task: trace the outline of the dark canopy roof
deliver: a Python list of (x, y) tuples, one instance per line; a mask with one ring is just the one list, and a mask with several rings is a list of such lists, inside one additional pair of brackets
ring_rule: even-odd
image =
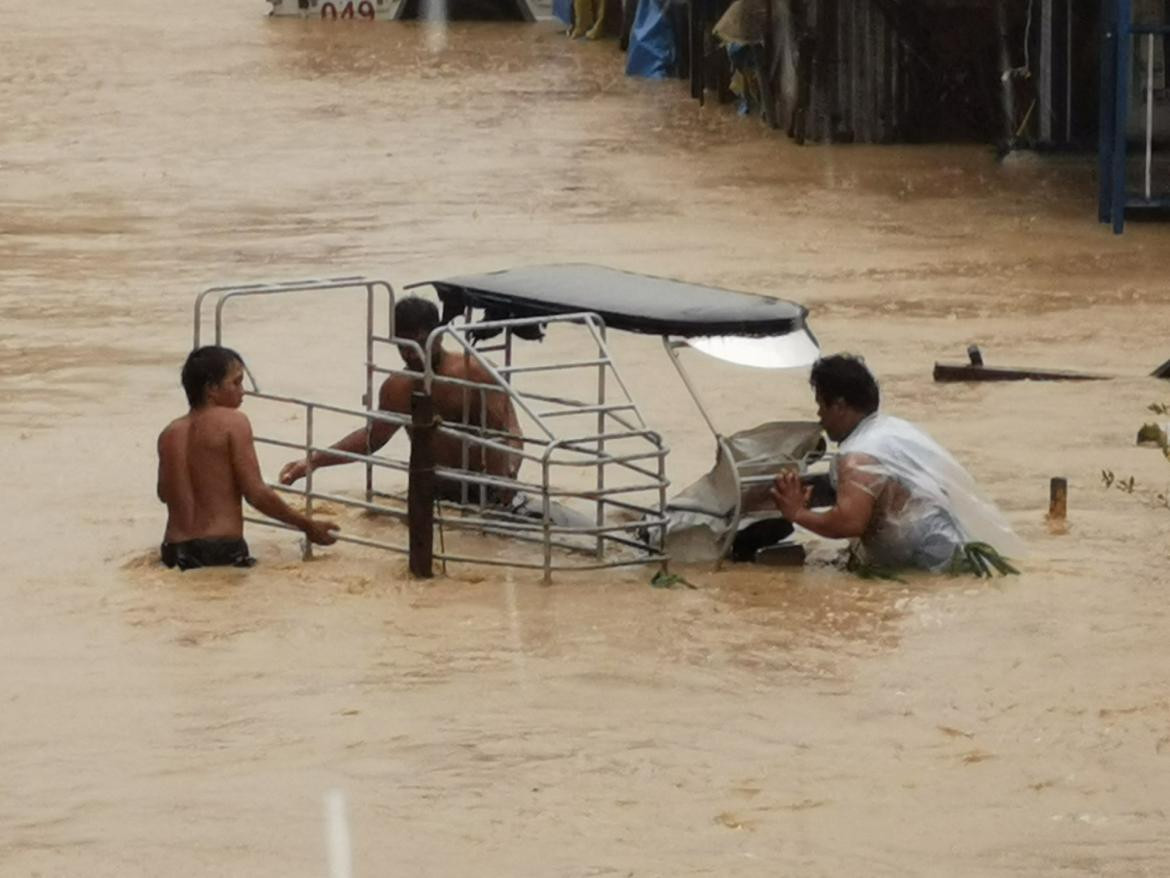
[(805, 328), (806, 308), (785, 300), (709, 287), (586, 264), (566, 264), (529, 267), (418, 283), (414, 287), (428, 283), (436, 289), (444, 305), (444, 320), (461, 312), (468, 306), (486, 309), (488, 320), (546, 316), (585, 311), (599, 313), (608, 328), (649, 334), (694, 337), (724, 335), (766, 336), (787, 334)]

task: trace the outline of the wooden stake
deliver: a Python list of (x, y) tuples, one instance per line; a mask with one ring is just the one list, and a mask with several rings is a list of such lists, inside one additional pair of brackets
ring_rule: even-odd
[(1050, 498), (1049, 519), (1053, 521), (1064, 521), (1067, 516), (1067, 479), (1059, 477), (1053, 477), (1050, 483)]
[(435, 479), (434, 466), (434, 453), (435, 423), (432, 397), (416, 390), (411, 397), (412, 423), (408, 488), (409, 566), (413, 576), (430, 579), (433, 575), (433, 540)]

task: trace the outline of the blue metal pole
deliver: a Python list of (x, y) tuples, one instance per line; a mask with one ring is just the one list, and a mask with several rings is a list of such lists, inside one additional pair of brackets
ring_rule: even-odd
[(1114, 91), (1115, 99), (1115, 111), (1113, 136), (1111, 209), (1114, 234), (1121, 234), (1124, 230), (1126, 198), (1126, 160), (1128, 113), (1128, 102), (1130, 83), (1130, 58), (1132, 51), (1131, 22), (1131, 0), (1116, 0), (1116, 12), (1114, 33), (1116, 43), (1115, 64), (1116, 78)]
[(1099, 188), (1099, 221), (1104, 224), (1111, 221), (1113, 127), (1115, 112), (1115, 75), (1117, 42), (1116, 27), (1116, 0), (1103, 0), (1100, 25), (1100, 61), (1098, 166)]

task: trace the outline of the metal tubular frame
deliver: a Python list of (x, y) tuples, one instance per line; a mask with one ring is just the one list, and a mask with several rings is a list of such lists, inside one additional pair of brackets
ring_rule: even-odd
[[(366, 290), (366, 342), (364, 411), (311, 400), (262, 392), (251, 373), (252, 396), (278, 404), (300, 407), (305, 413), (304, 443), (258, 436), (256, 442), (302, 451), (307, 462), (314, 452), (322, 451), (365, 464), (365, 500), (318, 491), (309, 469), (303, 489), (272, 485), (278, 491), (302, 497), (308, 514), (317, 500), (407, 519), (405, 510), (375, 501), (389, 496), (373, 490), (374, 468), (409, 471), (409, 462), (378, 454), (357, 454), (319, 446), (314, 438), (316, 410), (362, 418), (368, 431), (379, 421), (402, 427), (412, 423), (409, 415), (379, 411), (374, 386), (374, 375), (409, 375), (418, 379), (418, 374), (377, 364), (376, 345), (413, 346), (427, 366), (422, 376), (425, 392), (432, 392), (436, 383), (462, 387), (465, 401), (464, 423), (438, 427), (440, 433), (457, 437), (463, 445), (463, 468), (436, 467), (435, 474), (460, 483), (463, 503), (436, 502), (440, 550), (433, 555), (445, 568), (448, 562), (542, 569), (547, 583), (558, 570), (596, 570), (651, 563), (665, 568), (666, 492), (665, 458), (669, 451), (658, 434), (648, 429), (605, 343), (605, 325), (598, 315), (587, 312), (557, 316), (441, 326), (422, 344), (395, 336), (394, 316), (395, 292), (389, 282), (353, 277), (212, 287), (200, 293), (195, 300), (194, 344), (202, 343), (204, 300), (215, 296), (214, 343), (222, 344), (224, 306), (233, 298), (301, 292), (322, 292), (361, 288)], [(512, 342), (515, 328), (555, 323), (585, 326), (598, 350), (596, 359), (517, 368), (513, 363)], [(584, 368), (597, 368), (597, 400), (584, 402), (519, 391), (513, 384), (514, 375)], [(519, 541), (542, 543), (541, 561), (472, 556), (447, 550), (443, 527), (503, 535)], [(470, 452), (475, 445), (485, 457), (489, 450), (516, 455), (541, 466), (539, 483), (469, 470)], [(434, 373), (432, 354), (444, 338), (451, 338), (467, 360), (474, 359), (493, 380), (493, 384), (450, 378)], [(514, 405), (537, 426), (537, 434), (518, 437), (486, 426), (486, 394), (506, 392)], [(486, 495), (491, 487), (541, 493), (542, 517), (538, 520), (487, 506)], [(596, 508), (591, 526), (553, 525), (551, 519), (551, 497), (573, 497), (590, 500)], [(559, 468), (596, 468), (595, 491), (556, 488), (552, 476)], [(503, 329), (504, 342), (489, 349), (504, 352), (504, 366), (496, 367), (470, 342), (469, 333), (483, 329)], [(595, 432), (585, 435), (558, 435), (545, 420), (571, 414), (596, 416)], [(340, 533), (338, 540), (406, 555), (409, 546)], [(374, 331), (375, 297), (380, 290), (388, 296), (389, 318), (386, 336)], [(635, 484), (606, 486), (605, 468), (621, 468), (641, 477)], [(605, 510), (609, 507), (642, 515), (638, 521), (606, 524)], [(584, 564), (554, 559), (553, 548), (572, 553), (586, 552), (596, 560)], [(608, 453), (606, 442), (635, 442), (645, 447), (629, 453)], [(480, 394), (481, 424), (469, 424), (471, 393)], [(653, 504), (638, 504), (617, 497), (650, 493), (656, 498)], [(606, 401), (610, 373), (623, 398), (615, 403)], [(246, 516), (248, 522), (285, 529), (292, 528), (266, 518)], [(635, 551), (605, 561), (606, 545)], [(538, 412), (531, 402), (548, 403), (562, 408)], [(568, 542), (565, 537), (584, 537), (593, 548)], [(657, 460), (654, 469), (635, 465), (635, 461)], [(479, 503), (469, 503), (468, 490), (476, 487)], [(501, 440), (506, 437), (522, 439), (520, 449)], [(302, 541), (304, 558), (311, 558), (311, 543)], [(612, 418), (621, 429), (607, 431), (606, 418)], [(638, 540), (638, 532), (655, 535), (657, 539)]]
[[(375, 298), (375, 290), (384, 290), (388, 298), (388, 334), (394, 336), (394, 315), (395, 293), (393, 287), (386, 281), (356, 276), (345, 276), (336, 278), (296, 280), (292, 281), (219, 286), (206, 289), (197, 296), (194, 305), (194, 348), (200, 347), (204, 300), (209, 296), (216, 296), (214, 315), (215, 344), (222, 344), (223, 326), (223, 313), (227, 302), (232, 298), (305, 292), (341, 291), (363, 287), (366, 291), (366, 383), (363, 402), (369, 412), (377, 409), (373, 394), (373, 373), (368, 366), (373, 357)], [(368, 462), (365, 469), (367, 501), (371, 498), (373, 470)], [(250, 370), (248, 376), (254, 392), (260, 390)]]
[[(662, 551), (665, 539), (663, 458), (667, 452), (660, 436), (647, 428), (606, 345), (604, 322), (595, 313), (583, 312), (547, 317), (495, 321), (471, 322), (467, 313), (463, 323), (438, 327), (428, 338), (424, 360), (427, 364), (426, 386), (430, 389), (437, 382), (465, 388), (464, 424), (448, 433), (457, 436), (464, 445), (463, 458), (466, 471), (470, 445), (480, 445), (482, 454), (492, 448), (529, 459), (535, 457), (489, 438), (500, 434), (481, 424), (477, 431), (469, 427), (468, 390), (475, 389), (481, 394), (480, 417), (486, 417), (485, 393), (507, 391), (515, 407), (529, 417), (543, 436), (524, 439), (542, 446), (540, 493), (543, 511), (539, 525), (544, 545), (545, 582), (551, 581), (554, 534), (594, 535), (594, 556), (603, 559), (607, 541), (641, 547), (649, 553), (644, 560), (666, 564)], [(595, 367), (598, 371), (598, 393), (596, 401), (583, 404), (571, 401), (564, 414), (597, 414), (597, 431), (595, 435), (558, 437), (545, 419), (546, 415), (529, 404), (530, 395), (514, 386), (515, 375)], [(512, 365), (512, 340), (515, 329), (531, 325), (546, 327), (551, 323), (585, 326), (598, 350), (594, 359), (518, 367)], [(612, 494), (658, 491), (658, 508), (645, 507), (648, 516), (641, 521), (611, 528), (605, 525), (605, 508), (612, 504), (605, 488), (604, 470), (608, 466), (623, 467), (654, 480), (614, 490)], [(473, 360), (492, 380), (491, 384), (448, 378), (432, 373), (433, 354), (444, 338), (450, 338), (466, 361)], [(592, 500), (595, 510), (593, 528), (561, 528), (551, 524), (551, 497), (570, 496)], [(554, 467), (587, 466), (597, 468), (596, 492), (558, 490), (551, 484)], [(497, 367), (472, 345), (469, 334), (476, 331), (504, 330), (504, 342), (491, 348), (505, 353), (505, 366)], [(606, 400), (606, 375), (611, 371), (625, 399), (614, 408), (632, 412), (636, 425), (613, 414)], [(649, 450), (623, 455), (606, 454), (606, 440), (638, 440), (649, 444)], [(617, 531), (658, 530), (658, 549), (616, 536)], [(505, 483), (500, 477), (454, 473), (447, 469), (439, 471), (466, 484)], [(631, 465), (633, 460), (650, 458), (660, 459), (659, 473), (652, 473)], [(625, 428), (623, 432), (606, 434), (605, 417), (614, 417)], [(481, 487), (479, 509), (481, 530), (492, 530), (482, 519), (485, 506)], [(557, 459), (557, 451), (583, 456), (586, 460)], [(523, 519), (516, 521), (510, 531), (535, 527)], [(534, 393), (545, 402), (569, 403)]]
[[(728, 461), (734, 479), (736, 499), (728, 531), (720, 550), (720, 563), (730, 552), (739, 524), (743, 516), (743, 493), (746, 487), (773, 480), (774, 476), (743, 476), (731, 452), (730, 446), (726, 439), (715, 426), (677, 352), (679, 348), (687, 347), (686, 343), (663, 337), (663, 345), (670, 359), (699, 411), (712, 433), (718, 446), (720, 457)], [(802, 467), (806, 465), (808, 461), (801, 461)]]

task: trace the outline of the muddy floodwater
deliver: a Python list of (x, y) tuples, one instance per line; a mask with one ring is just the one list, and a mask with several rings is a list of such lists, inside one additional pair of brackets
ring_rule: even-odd
[[(690, 102), (681, 83), (627, 80), (615, 43), (569, 42), (554, 24), (453, 25), (443, 47), (414, 24), (269, 20), (262, 0), (6, 2), (0, 20), (0, 504), (0, 876), (319, 876), (329, 874), (323, 800), (330, 789), (344, 793), (356, 876), (1155, 876), (1170, 873), (1170, 672), (1167, 461), (1133, 442), (1152, 402), (1170, 402), (1170, 386), (1145, 376), (1170, 355), (1169, 225), (1132, 222), (1120, 239), (1096, 224), (1094, 171), (1088, 158), (996, 160), (983, 146), (801, 148), (724, 108)], [(695, 588), (651, 589), (648, 570), (567, 575), (545, 588), (530, 571), (460, 566), (429, 583), (410, 580), (402, 558), (342, 544), (303, 564), (292, 535), (250, 525), (256, 569), (170, 574), (153, 562), (164, 516), (154, 494), (157, 431), (185, 408), (177, 373), (190, 344), (193, 295), (215, 283), (358, 273), (409, 282), (529, 263), (588, 261), (802, 301), (824, 349), (862, 352), (881, 380), (885, 409), (919, 422), (962, 460), (1031, 546), (1020, 576), (991, 582), (933, 576), (869, 582), (827, 569), (682, 569)], [(361, 306), (342, 299), (240, 308), (233, 342), (272, 389), (360, 404)], [(634, 397), (671, 445), (670, 476), (681, 487), (711, 465), (713, 442), (653, 337), (614, 339)], [(713, 364), (695, 372), (715, 418), (730, 431), (769, 419), (814, 416), (805, 373), (746, 372)], [(933, 362), (960, 359), (975, 341), (988, 363), (1082, 369), (1117, 377), (1085, 384), (934, 385)], [(1049, 478), (1068, 477), (1070, 518), (1063, 533), (1046, 524)], [(359, 472), (330, 471), (338, 492), (357, 488)], [(274, 425), (271, 410), (245, 402), (259, 430)], [(1134, 483), (1132, 492), (1104, 486), (1102, 469)], [(270, 478), (283, 459), (269, 448), (261, 459)]]

